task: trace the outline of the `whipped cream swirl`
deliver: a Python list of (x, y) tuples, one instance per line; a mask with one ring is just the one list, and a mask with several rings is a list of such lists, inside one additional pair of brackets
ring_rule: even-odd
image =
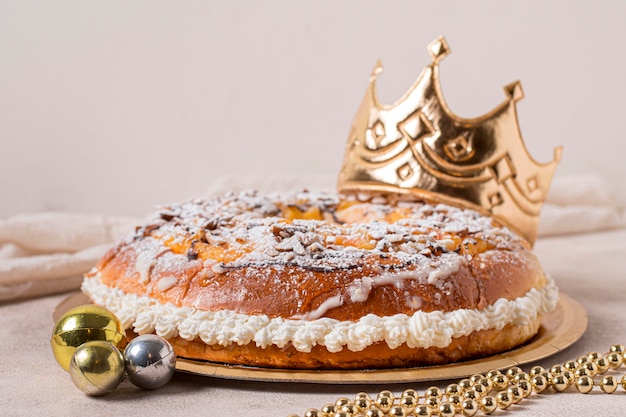
[(249, 315), (227, 310), (213, 311), (202, 311), (192, 307), (179, 307), (170, 303), (162, 304), (148, 297), (125, 293), (119, 289), (108, 287), (101, 282), (99, 275), (84, 279), (82, 289), (95, 303), (106, 307), (119, 317), (126, 329), (131, 328), (138, 334), (155, 333), (167, 339), (178, 336), (189, 341), (199, 338), (206, 344), (227, 346), (231, 344), (245, 345), (253, 342), (261, 349), (273, 344), (281, 348), (291, 343), (299, 352), (310, 352), (315, 345), (324, 345), (329, 352), (337, 352), (345, 348), (357, 352), (375, 343), (383, 341), (392, 349), (405, 343), (412, 348), (446, 347), (456, 338), (487, 329), (501, 329), (508, 324), (525, 325), (535, 320), (537, 316), (552, 311), (558, 303), (558, 290), (553, 280), (548, 276), (546, 286), (537, 289), (533, 288), (524, 295), (513, 300), (501, 299), (484, 309), (460, 309), (449, 312), (416, 312), (412, 315), (400, 314), (382, 317), (370, 313), (357, 321), (342, 321), (323, 317), (310, 320), (299, 319), (271, 318), (265, 315)]

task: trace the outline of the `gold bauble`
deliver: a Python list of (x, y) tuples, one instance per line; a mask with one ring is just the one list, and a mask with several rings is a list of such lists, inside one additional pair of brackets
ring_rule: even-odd
[(330, 404), (330, 403), (323, 406), (320, 411), (321, 411), (323, 415), (325, 414), (327, 415), (334, 414), (336, 410), (336, 408), (334, 404)]
[(95, 340), (108, 341), (121, 350), (126, 345), (126, 335), (120, 320), (112, 313), (105, 308), (93, 305), (82, 305), (74, 308), (65, 313), (58, 321), (54, 328), (51, 339), (51, 345), (55, 359), (64, 370), (69, 371), (71, 359), (78, 347), (87, 342)]
[(623, 362), (623, 358), (622, 354), (616, 352), (612, 352), (606, 356), (606, 359), (609, 365), (610, 369), (616, 370), (617, 369), (621, 366)]
[(479, 406), (485, 415), (489, 415), (493, 413), (497, 409), (498, 405), (496, 398), (492, 396), (486, 396), (482, 398), (481, 397)]
[(461, 405), (464, 400), (461, 396), (462, 395), (455, 394), (453, 395), (449, 395), (448, 398), (448, 402), (454, 407), (456, 411), (460, 412), (461, 410)]
[(581, 376), (576, 380), (575, 385), (577, 389), (580, 393), (586, 394), (591, 392), (593, 388), (594, 384), (594, 382), (592, 378), (588, 376)]
[(404, 407), (399, 405), (394, 405), (396, 406), (392, 406), (388, 414), (391, 417), (405, 417), (407, 416), (407, 412), (405, 408)]
[(493, 388), (496, 390), (500, 391), (505, 390), (508, 386), (509, 381), (507, 376), (503, 374), (497, 374), (492, 378)]
[(602, 391), (608, 394), (611, 394), (615, 392), (617, 388), (619, 383), (617, 379), (612, 375), (608, 375), (610, 376), (605, 376), (600, 382), (600, 387)]
[(499, 408), (503, 410), (504, 410), (510, 407), (513, 402), (512, 398), (508, 391), (502, 391), (497, 394), (496, 399)]
[(449, 402), (445, 402), (440, 404), (438, 411), (440, 417), (452, 417), (456, 414), (456, 410), (454, 406), (450, 403)]
[(92, 396), (100, 396), (111, 392), (117, 387), (124, 377), (125, 365), (123, 356), (117, 347), (110, 343), (105, 341), (90, 341), (79, 346), (72, 357), (70, 363), (69, 372), (75, 385), (85, 393)]
[(305, 412), (304, 417), (320, 417), (322, 416), (321, 411), (315, 408), (310, 408)]
[(402, 396), (400, 400), (399, 404), (407, 410), (407, 412), (412, 412), (418, 404), (418, 398), (410, 396)]
[(520, 389), (524, 398), (528, 398), (531, 394), (533, 388), (531, 382), (530, 382), (526, 380), (520, 380), (517, 384), (517, 385)]
[(548, 380), (542, 375), (536, 375), (532, 377), (531, 384), (534, 392), (538, 393), (542, 393), (544, 391), (548, 388)]
[(393, 405), (394, 399), (393, 393), (387, 390), (386, 390), (379, 393), (375, 401), (375, 406), (385, 413), (389, 413), (388, 412)]
[(530, 373), (531, 376), (535, 376), (545, 372), (545, 369), (541, 366), (535, 366), (531, 368), (529, 373)]
[(371, 409), (366, 412), (366, 417), (384, 417), (384, 413), (380, 410), (376, 408), (372, 409)]
[(478, 411), (478, 406), (477, 402), (473, 399), (466, 399), (462, 404), (462, 412), (464, 416), (468, 417), (472, 417), (476, 415)]
[(431, 408), (424, 404), (421, 404), (415, 409), (414, 414), (418, 417), (431, 417), (432, 413)]

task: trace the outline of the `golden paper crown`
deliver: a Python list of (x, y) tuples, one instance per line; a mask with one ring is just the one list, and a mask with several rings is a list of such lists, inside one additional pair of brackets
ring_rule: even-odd
[(376, 191), (409, 194), (425, 199), (473, 209), (490, 216), (511, 229), (532, 245), (536, 239), (540, 212), (561, 154), (561, 147), (554, 149), (554, 161), (544, 164), (537, 163), (529, 154), (523, 142), (518, 124), (515, 103), (524, 97), (521, 84), (517, 81), (504, 87), (507, 99), (488, 114), (478, 118), (464, 119), (453, 114), (444, 101), (439, 81), (438, 64), (450, 51), (445, 38), (439, 37), (427, 47), (434, 61), (425, 68), (414, 84), (400, 100), (389, 106), (379, 104), (376, 93), (375, 82), (383, 68), (379, 60), (370, 78), (367, 92), (353, 123), (348, 140), (344, 164), (339, 177), (338, 187), (340, 192)]

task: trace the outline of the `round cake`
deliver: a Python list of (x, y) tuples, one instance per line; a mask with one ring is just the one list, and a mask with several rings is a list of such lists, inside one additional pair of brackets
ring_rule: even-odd
[(84, 280), (82, 288), (92, 301), (113, 311), (132, 334), (155, 333), (171, 341), (179, 357), (250, 366), (302, 369), (348, 369), (389, 368), (440, 364), (502, 352), (526, 342), (538, 332), (542, 315), (556, 308), (559, 291), (522, 240), (507, 229), (475, 211), (381, 195), (349, 195), (303, 192), (262, 196), (250, 191), (163, 207), (154, 218), (109, 251)]

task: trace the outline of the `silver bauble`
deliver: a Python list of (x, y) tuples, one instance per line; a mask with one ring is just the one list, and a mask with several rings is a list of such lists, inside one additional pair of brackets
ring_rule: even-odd
[(127, 376), (130, 381), (135, 385), (144, 389), (156, 389), (166, 384), (172, 377), (175, 371), (176, 357), (172, 345), (166, 340), (156, 335), (150, 334), (139, 336), (132, 340), (127, 346), (124, 352)]

